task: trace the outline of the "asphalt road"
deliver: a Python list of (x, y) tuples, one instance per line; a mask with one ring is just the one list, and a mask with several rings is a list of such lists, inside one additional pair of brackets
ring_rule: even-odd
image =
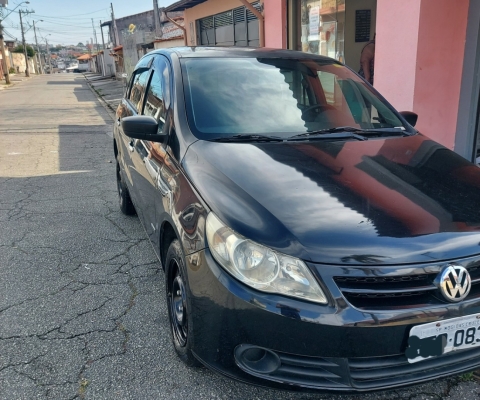
[(137, 218), (123, 216), (118, 210), (111, 136), (111, 118), (80, 75), (60, 74), (32, 78), (0, 92), (0, 241), (0, 399), (273, 399), (476, 399), (480, 397), (478, 382), (449, 378), (408, 389), (368, 395), (345, 397), (300, 394), (262, 389), (229, 380), (204, 368), (190, 370), (178, 361), (170, 343), (164, 295), (163, 271)]

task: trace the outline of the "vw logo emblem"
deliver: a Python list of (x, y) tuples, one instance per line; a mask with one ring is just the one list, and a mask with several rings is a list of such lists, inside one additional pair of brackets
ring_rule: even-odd
[(470, 291), (471, 287), (471, 278), (468, 272), (463, 266), (452, 264), (444, 268), (442, 272), (437, 277), (434, 282), (435, 284), (440, 290), (445, 299), (451, 302), (458, 302), (466, 298)]

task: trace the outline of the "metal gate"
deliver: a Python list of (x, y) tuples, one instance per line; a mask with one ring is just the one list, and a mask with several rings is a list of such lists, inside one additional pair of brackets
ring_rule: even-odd
[[(259, 22), (257, 17), (249, 10), (244, 7), (240, 7), (232, 10), (197, 20), (197, 41), (200, 45), (215, 46), (240, 46), (259, 47)], [(261, 11), (261, 6), (259, 2), (251, 3), (257, 10)]]

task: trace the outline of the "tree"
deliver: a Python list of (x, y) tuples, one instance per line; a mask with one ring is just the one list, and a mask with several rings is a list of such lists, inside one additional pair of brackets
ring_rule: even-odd
[[(31, 46), (27, 45), (26, 48), (28, 57), (34, 57), (35, 53), (34, 49)], [(24, 49), (23, 45), (19, 45), (14, 48), (13, 52), (18, 53), (24, 53)]]
[(85, 45), (81, 42), (79, 42), (76, 47), (85, 47)]

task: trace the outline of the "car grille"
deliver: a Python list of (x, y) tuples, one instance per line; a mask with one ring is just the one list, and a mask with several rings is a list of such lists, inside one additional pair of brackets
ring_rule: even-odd
[[(423, 307), (436, 304), (442, 304), (447, 303), (433, 282), (439, 273), (428, 273), (426, 274), (396, 276), (364, 276), (360, 277), (342, 276), (337, 276), (333, 278), (345, 298), (354, 306), (360, 309), (377, 310), (381, 310)], [(468, 269), (472, 280), (472, 287), (467, 299), (480, 298), (480, 265), (476, 265)]]
[(296, 356), (279, 353), (281, 364), (277, 371), (269, 374), (269, 378), (278, 382), (287, 382), (293, 379), (295, 383), (304, 387), (310, 387), (314, 388), (320, 386), (334, 388), (340, 388), (348, 386), (344, 374), (344, 363), (341, 359), (333, 360), (325, 358), (316, 358)]
[(476, 368), (480, 363), (480, 348), (473, 350), (466, 350), (449, 353), (443, 356), (411, 364), (407, 361), (407, 357), (402, 354), (394, 356), (382, 357), (354, 358), (348, 359), (348, 363), (353, 386), (359, 389), (371, 389), (379, 387), (392, 386), (397, 386), (409, 382), (422, 381), (432, 378), (437, 378), (444, 375), (463, 372), (463, 371)]
[(348, 359), (351, 381), (353, 387), (364, 390), (389, 386), (389, 387), (402, 385), (408, 382), (413, 383), (417, 381), (422, 381), (456, 373), (459, 373), (477, 368), (480, 363), (480, 348), (473, 350), (466, 350), (449, 353), (440, 357), (433, 358), (412, 364), (408, 363), (406, 356), (402, 354), (393, 356), (360, 358), (352, 358)]
[[(235, 359), (238, 366), (247, 373), (260, 378), (281, 383), (288, 383), (305, 387), (315, 388), (322, 387), (328, 387), (333, 390), (348, 387), (348, 375), (347, 360), (344, 358), (328, 358), (312, 357), (289, 354), (245, 344), (236, 347), (235, 352)], [(258, 353), (257, 357), (253, 357), (249, 354), (252, 350)]]
[(361, 391), (391, 388), (412, 384), (457, 373), (461, 373), (478, 368), (480, 364), (480, 348), (454, 352), (438, 357), (410, 364), (404, 354), (376, 357), (348, 358), (326, 358), (302, 356), (267, 350), (271, 354), (278, 358), (278, 366), (265, 372), (260, 369), (254, 370), (245, 365), (242, 355), (242, 347), (251, 348), (255, 346), (241, 345), (235, 349), (235, 358), (238, 366), (245, 372), (254, 376), (272, 381), (310, 388), (344, 391)]

